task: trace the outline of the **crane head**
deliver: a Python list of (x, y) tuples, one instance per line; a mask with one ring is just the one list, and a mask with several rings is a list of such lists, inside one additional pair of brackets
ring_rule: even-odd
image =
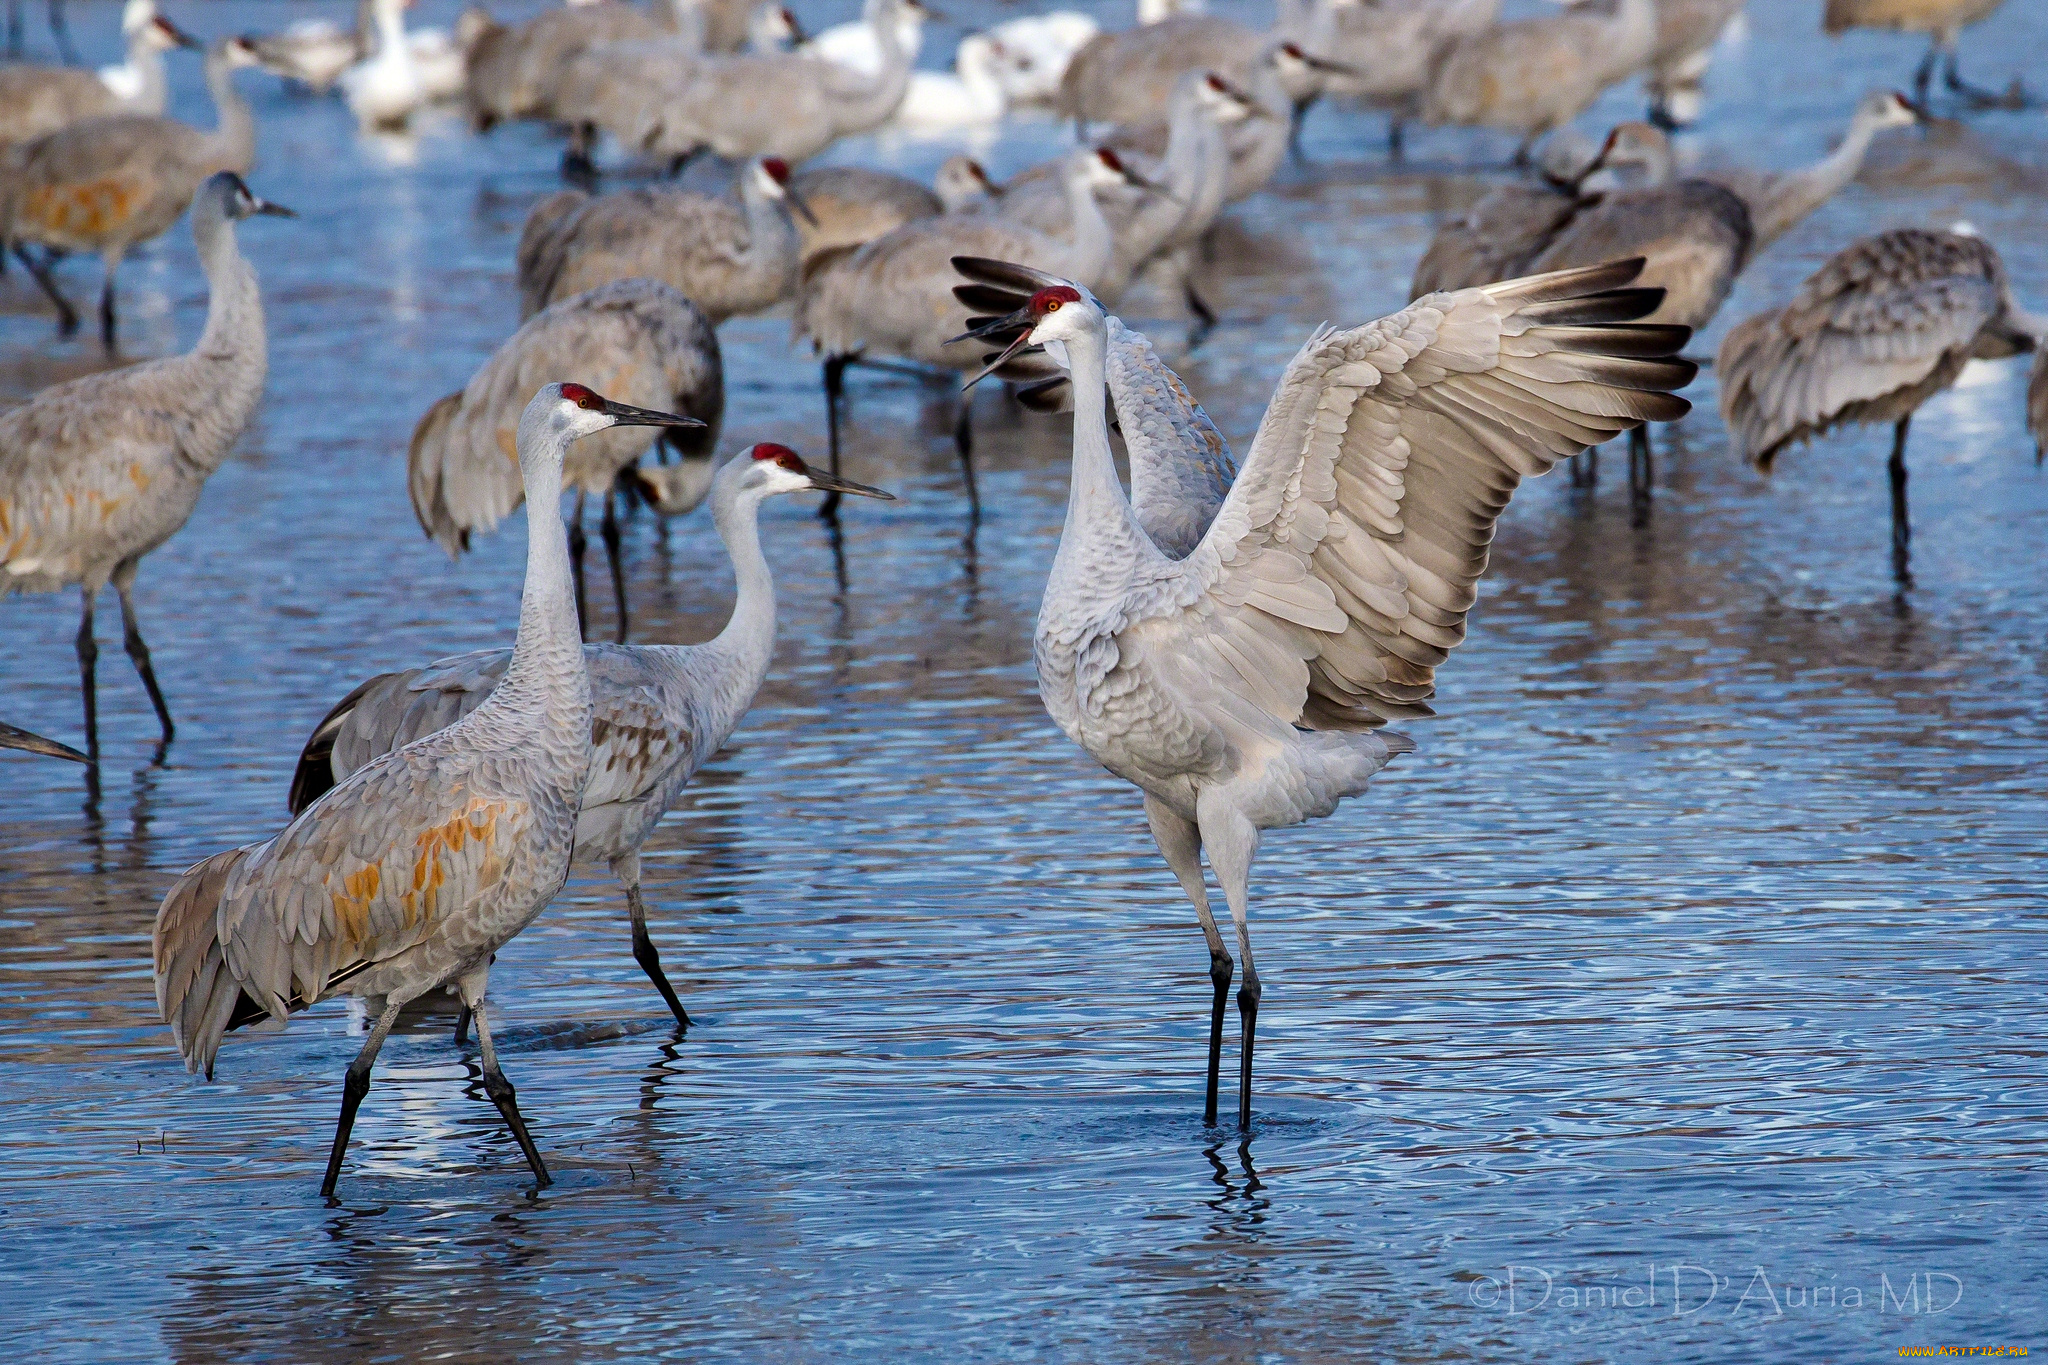
[(787, 446), (764, 441), (750, 448), (746, 459), (730, 462), (727, 475), (735, 493), (752, 492), (763, 498), (779, 494), (803, 491), (834, 492), (894, 501), (893, 495), (883, 490), (849, 480), (808, 465), (799, 454)]
[(566, 381), (541, 389), (532, 404), (551, 408), (553, 417), (573, 439), (617, 426), (702, 427), (704, 423), (692, 417), (636, 407), (611, 400), (580, 383)]
[(763, 157), (757, 164), (757, 185), (762, 195), (771, 200), (783, 200), (815, 228), (818, 224), (815, 215), (803, 198), (790, 188), (791, 169), (785, 160), (778, 157)]
[(1009, 338), (1009, 343), (1003, 351), (989, 359), (982, 369), (965, 382), (967, 389), (997, 370), (1028, 347), (1063, 340), (1074, 331), (1068, 320), (1080, 318), (1082, 327), (1092, 318), (1099, 318), (1099, 308), (1090, 308), (1091, 298), (1072, 283), (1056, 283), (1039, 288), (1022, 307), (1009, 315), (988, 320), (953, 340)]

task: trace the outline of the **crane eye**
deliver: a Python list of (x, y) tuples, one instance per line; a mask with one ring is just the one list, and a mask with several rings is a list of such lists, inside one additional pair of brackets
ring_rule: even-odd
[(562, 386), (562, 396), (571, 401), (584, 410), (597, 411), (602, 409), (603, 401), (595, 392), (580, 384), (567, 383)]
[(1048, 302), (1045, 306), (1045, 311), (1049, 313), (1057, 311), (1062, 307), (1062, 302), (1056, 299)]

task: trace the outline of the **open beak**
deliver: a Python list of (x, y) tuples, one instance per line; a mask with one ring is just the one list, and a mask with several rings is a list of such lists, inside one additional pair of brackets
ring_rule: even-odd
[(952, 340), (957, 341), (1004, 334), (1013, 329), (1020, 329), (1004, 350), (998, 354), (963, 384), (963, 392), (970, 389), (1030, 346), (1030, 338), (1036, 319), (1027, 309), (1019, 312), (995, 319)]
[(884, 490), (840, 477), (818, 469), (805, 463), (802, 470), (815, 489), (828, 492), (856, 495), (884, 500), (895, 500), (894, 495)]
[(604, 399), (602, 410), (620, 426), (650, 426), (670, 428), (701, 428), (706, 424), (695, 418), (636, 407)]
[(90, 762), (88, 756), (63, 744), (42, 737), (8, 724), (0, 723), (0, 748), (8, 748), (86, 763)]
[(256, 214), (291, 219), (296, 219), (300, 215), (287, 207), (252, 195), (253, 205), (252, 213)]
[(798, 213), (808, 224), (815, 228), (819, 225), (814, 213), (802, 197), (786, 184), (782, 187), (785, 199), (794, 211)]

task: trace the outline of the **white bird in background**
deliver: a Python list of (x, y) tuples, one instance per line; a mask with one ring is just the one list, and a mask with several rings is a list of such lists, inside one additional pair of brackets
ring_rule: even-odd
[(331, 1196), (376, 1057), (405, 1003), (436, 989), (453, 988), (477, 1020), (486, 1091), (516, 1136), (539, 1185), (550, 1179), (496, 1058), (485, 999), (492, 957), (541, 913), (567, 879), (581, 799), (592, 762), (592, 698), (575, 616), (560, 504), (564, 456), (574, 440), (620, 425), (666, 426), (685, 420), (612, 402), (578, 383), (556, 383), (539, 390), (522, 415), (516, 444), (529, 507), (527, 568), (518, 631), (501, 687), (465, 719), (372, 762), (322, 796), (271, 840), (213, 855), (184, 872), (159, 907), (152, 944), (157, 1001), (189, 1070), (210, 1074), (226, 1032), (267, 1018), (285, 1024), (290, 1014), (338, 994), (372, 1001), (378, 1017), (348, 1076), (321, 1193)]
[(986, 34), (971, 34), (962, 38), (957, 48), (954, 73), (913, 71), (892, 122), (899, 126), (919, 133), (991, 124), (1001, 120), (1009, 103), (1000, 74), (1007, 57), (1002, 48)]
[(998, 64), (998, 76), (1011, 103), (1051, 103), (1058, 98), (1061, 80), (1074, 55), (1101, 31), (1096, 19), (1078, 11), (1064, 10), (1007, 20), (988, 29), (988, 35), (997, 45), (1004, 59)]
[[(713, 521), (732, 559), (738, 593), (729, 621), (715, 639), (699, 645), (585, 645), (593, 699), (592, 763), (576, 826), (574, 862), (607, 866), (627, 890), (634, 955), (683, 1027), (691, 1023), (647, 933), (640, 883), (640, 849), (697, 769), (723, 746), (751, 706), (772, 661), (776, 629), (776, 589), (759, 537), (759, 508), (768, 497), (811, 489), (887, 499), (893, 495), (816, 470), (785, 446), (762, 442), (719, 468), (711, 496)], [(512, 662), (508, 651), (494, 649), (443, 659), (423, 669), (384, 674), (357, 687), (319, 723), (303, 749), (289, 796), (294, 815), (361, 767), (476, 710), (498, 688)]]
[[(881, 8), (877, 0), (865, 0), (862, 19), (833, 25), (819, 32), (797, 49), (800, 54), (839, 65), (865, 77), (874, 78), (882, 74), (885, 64), (883, 51), (873, 28)], [(925, 22), (931, 12), (919, 6), (898, 9), (895, 19), (897, 43), (913, 68), (921, 50)]]
[[(1006, 357), (1034, 345), (1063, 347), (1074, 394), (1073, 474), (1065, 525), (1039, 615), (1034, 649), (1041, 696), (1060, 727), (1107, 769), (1142, 789), (1154, 838), (1196, 909), (1210, 950), (1213, 987), (1206, 1121), (1215, 1123), (1223, 1016), (1234, 964), (1209, 906), (1200, 860), (1204, 851), (1229, 903), (1242, 964), (1239, 1128), (1250, 1128), (1253, 1040), (1261, 987), (1249, 946), (1248, 877), (1263, 831), (1329, 815), (1411, 742), (1379, 728), (1388, 718), (1427, 715), (1435, 668), (1462, 638), (1495, 523), (1519, 481), (1645, 420), (1673, 421), (1690, 406), (1669, 392), (1691, 381), (1696, 367), (1675, 358), (1688, 329), (1630, 324), (1659, 306), (1661, 290), (1624, 288), (1643, 266), (1638, 259), (1428, 297), (1375, 324), (1315, 333), (1288, 366), (1238, 476), (1199, 542), (1178, 559), (1155, 541), (1118, 479), (1105, 408), (1111, 326), (1100, 303), (1070, 282), (1042, 286), (1013, 314), (984, 322), (971, 336), (1012, 339)], [(1001, 263), (964, 261), (964, 302), (981, 305)], [(1214, 453), (1183, 410), (1184, 459), (1200, 462)], [(1119, 410), (1127, 440), (1146, 423)], [(1037, 272), (1013, 271), (1012, 279), (1036, 285)]]

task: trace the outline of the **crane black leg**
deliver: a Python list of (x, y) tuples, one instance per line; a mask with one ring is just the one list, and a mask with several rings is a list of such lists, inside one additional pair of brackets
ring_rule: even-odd
[(1197, 321), (1190, 333), (1188, 344), (1190, 349), (1197, 347), (1206, 339), (1217, 323), (1217, 317), (1210, 306), (1197, 290), (1191, 278), (1184, 278), (1183, 282), (1185, 303)]
[(79, 58), (71, 42), (64, 10), (64, 0), (49, 0), (48, 7), (49, 24), (62, 59), (66, 65), (78, 65)]
[(1389, 117), (1387, 139), (1389, 160), (1394, 164), (1402, 164), (1405, 160), (1405, 120), (1396, 114)]
[(24, 0), (9, 0), (7, 14), (7, 54), (10, 59), (19, 59), (23, 54)]
[[(823, 363), (822, 371), (828, 427), (829, 472), (838, 477), (840, 469), (839, 409), (843, 390), (843, 375), (849, 358), (842, 356), (830, 356)], [(841, 495), (836, 491), (830, 491), (820, 505), (818, 516), (829, 521), (836, 521)]]
[(623, 571), (621, 549), (621, 535), (615, 512), (613, 490), (607, 490), (604, 499), (604, 510), (601, 525), (601, 534), (614, 587), (617, 618), (616, 642), (625, 643), (629, 624), (626, 586)]
[(480, 997), (471, 1003), (483, 1058), (483, 1083), (485, 1091), (507, 1122), (533, 1172), (539, 1186), (544, 1187), (553, 1183), (516, 1104), (516, 1092), (498, 1065), (490, 1031), (487, 999)]
[(1998, 109), (2019, 110), (2027, 107), (2028, 102), (2020, 82), (2016, 79), (2008, 91), (2001, 93), (1973, 85), (1963, 80), (1960, 75), (1956, 50), (1952, 47), (1945, 52), (1944, 71), (1944, 85), (1950, 92), (1962, 97), (1972, 109)]
[(1892, 547), (1895, 570), (1902, 579), (1906, 579), (1909, 560), (1911, 532), (1907, 493), (1908, 473), (1904, 457), (1911, 417), (1909, 413), (1897, 421), (1892, 452), (1888, 466), (1890, 479), (1892, 522)]
[(98, 652), (94, 632), (94, 605), (92, 589), (82, 586), (82, 617), (75, 644), (80, 670), (87, 749), (90, 764), (96, 772), (99, 759), (96, 712), (96, 661)]
[(116, 330), (115, 269), (111, 264), (106, 271), (99, 306), (99, 317), (103, 352), (110, 356), (116, 353)]
[(1630, 486), (1632, 496), (1639, 501), (1648, 500), (1654, 485), (1653, 449), (1647, 423), (1632, 429), (1629, 434)]
[(136, 562), (128, 561), (116, 568), (112, 580), (119, 596), (124, 628), (124, 647), (144, 684), (160, 723), (162, 745), (168, 745), (175, 736), (175, 727), (163, 695), (154, 674), (149, 650), (141, 634), (132, 599), (132, 590), (136, 573)]
[(467, 1043), (473, 1012), (465, 1002), (460, 1006), (454, 1036), (454, 1041), (458, 1047)]
[(49, 263), (36, 261), (22, 244), (16, 244), (13, 248), (14, 253), (58, 312), (60, 338), (68, 338), (75, 333), (79, 324), (79, 318), (75, 308), (57, 287), (49, 271)]
[(973, 450), (971, 422), (972, 390), (960, 394), (953, 435), (960, 460), (969, 501), (971, 523), (978, 525), (981, 515), (981, 507), (972, 456)]
[(1183, 889), (1195, 906), (1211, 956), (1210, 975), (1214, 988), (1206, 1074), (1204, 1125), (1214, 1127), (1217, 1119), (1223, 1024), (1234, 965), (1210, 906), (1200, 860), (1199, 828), (1147, 793), (1144, 806), (1155, 841)]
[(1576, 487), (1591, 487), (1597, 485), (1599, 448), (1596, 444), (1571, 457), (1569, 466), (1571, 484)]
[(644, 902), (640, 886), (639, 860), (636, 854), (612, 863), (612, 869), (624, 886), (629, 903), (634, 957), (656, 987), (680, 1025), (685, 1028), (690, 1027), (691, 1021), (677, 994), (662, 969), (658, 952), (647, 931)]
[(1241, 1059), (1239, 1125), (1240, 1131), (1249, 1132), (1251, 1125), (1252, 1081), (1256, 1018), (1262, 990), (1255, 970), (1247, 954), (1243, 983), (1237, 996), (1241, 1023)]
[(584, 570), (584, 557), (587, 546), (587, 538), (583, 528), (584, 494), (578, 490), (566, 537), (570, 554), (575, 598), (581, 638), (588, 640), (588, 616)]
[(361, 1051), (346, 1073), (342, 1104), (321, 1192), (326, 1199), (333, 1197), (344, 1155), (356, 1115), (362, 1101), (369, 1091), (371, 1071), (376, 1058), (400, 1011), (401, 1001), (387, 1001), (386, 1007), (373, 1027)]
[(1915, 72), (1913, 84), (1915, 102), (1925, 108), (1929, 94), (1932, 77), (1938, 60), (1939, 52), (1939, 44), (1930, 44), (1929, 48)]

